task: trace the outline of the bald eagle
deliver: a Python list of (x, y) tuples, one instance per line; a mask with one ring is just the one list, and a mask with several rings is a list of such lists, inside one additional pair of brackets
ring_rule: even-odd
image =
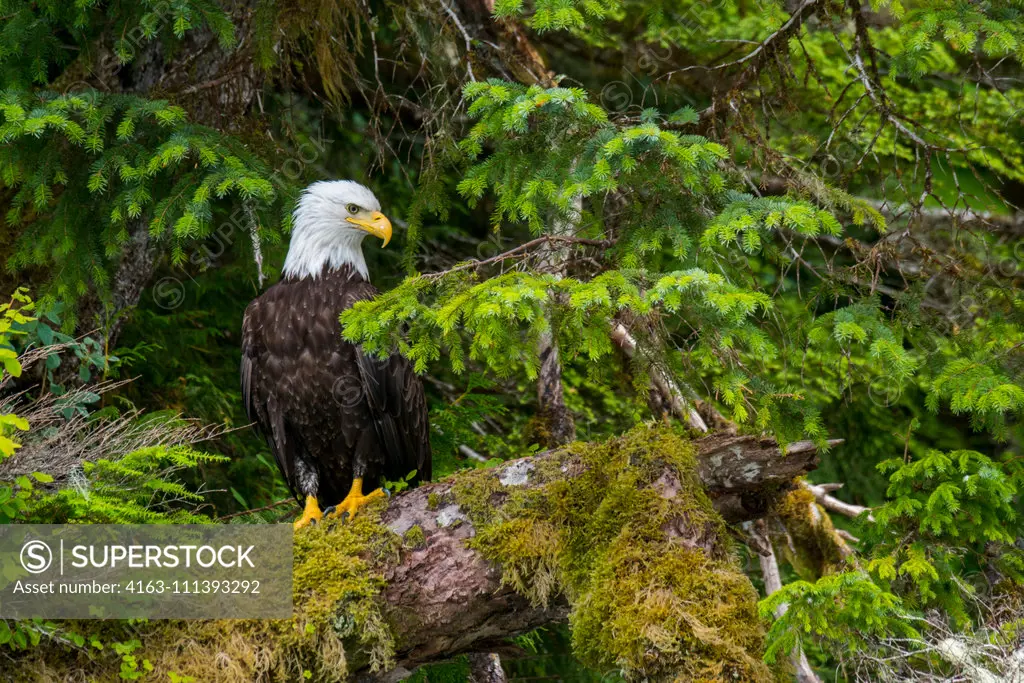
[[(340, 313), (359, 301), (372, 298), (378, 291), (370, 284), (361, 244), (368, 234), (382, 239), (385, 247), (393, 234), (390, 221), (381, 213), (379, 201), (369, 189), (352, 181), (326, 181), (312, 184), (302, 194), (293, 215), (293, 229), (281, 281), (250, 303), (245, 312), (242, 333), (241, 385), (246, 414), (265, 438), (292, 493), (305, 498), (304, 512), (294, 525), (299, 529), (327, 516), (355, 515), (361, 506), (383, 495), (380, 479), (401, 480), (415, 469), (417, 479), (430, 480), (431, 463), (426, 406), (422, 384), (407, 359), (397, 354), (381, 361), (341, 338)], [(364, 495), (365, 482), (374, 490)]]

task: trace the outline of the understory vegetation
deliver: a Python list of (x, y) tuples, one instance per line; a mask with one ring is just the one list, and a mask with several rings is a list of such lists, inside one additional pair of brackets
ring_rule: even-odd
[[(316, 179), (351, 178), (371, 186), (396, 229), (393, 248), (365, 247), (372, 280), (382, 295), (339, 313), (340, 333), (372, 354), (405, 354), (425, 380), (436, 481), (451, 477), (450, 497), (475, 528), (470, 543), (531, 606), (564, 605), (568, 621), (506, 639), (501, 657), (508, 676), (581, 680), (1024, 681), (1021, 415), (1024, 411), (1024, 5), (1019, 1), (593, 0), (366, 0), (0, 0), (0, 523), (256, 524), (290, 522), (298, 512), (267, 446), (248, 426), (237, 381), (244, 306), (279, 278), (297, 193)], [(0, 620), (0, 680), (336, 680), (393, 667), (404, 655), (382, 598), (386, 569), (428, 540), (412, 529), (401, 538), (380, 525), (383, 503), (351, 524), (314, 528), (295, 536), (295, 617), (280, 622), (65, 622)], [(776, 490), (745, 492), (765, 508), (742, 524), (723, 521), (697, 474), (694, 445), (706, 434), (742, 434), (818, 450), (818, 468)], [(493, 473), (504, 461), (554, 450), (533, 475), (543, 484), (506, 495)], [(418, 680), (466, 680), (470, 664), (459, 654), (413, 672)], [(671, 500), (657, 493), (667, 466), (681, 491)]]

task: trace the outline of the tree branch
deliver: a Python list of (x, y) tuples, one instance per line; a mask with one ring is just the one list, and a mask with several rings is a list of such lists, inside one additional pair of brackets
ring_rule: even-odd
[[(766, 548), (766, 552), (757, 554), (764, 583), (765, 596), (769, 596), (781, 589), (783, 585), (777, 559), (764, 520), (758, 520), (749, 526), (749, 531), (758, 547)], [(812, 669), (802, 648), (797, 647), (790, 655), (795, 671), (795, 676), (797, 683), (820, 683), (820, 680)], [(780, 618), (785, 614), (787, 607), (783, 604), (777, 608), (775, 613), (776, 619)]]
[[(405, 537), (412, 529), (422, 530), (425, 541), (413, 551), (403, 554), (401, 562), (388, 572), (384, 597), (390, 615), (395, 618), (403, 650), (398, 665), (409, 667), (468, 651), (480, 651), (507, 637), (566, 617), (566, 605), (559, 600), (547, 607), (537, 607), (501, 583), (501, 572), (466, 543), (478, 534), (467, 510), (450, 500), (459, 476), (424, 486), (392, 498), (382, 521), (395, 533)], [(697, 473), (713, 506), (726, 522), (737, 523), (762, 516), (790, 488), (793, 478), (817, 467), (817, 450), (809, 441), (790, 444), (784, 454), (774, 440), (755, 437), (714, 435), (695, 441)], [(552, 470), (546, 463), (557, 463), (566, 451), (554, 450), (531, 457), (514, 460), (488, 471), (501, 486), (491, 497), (497, 506), (508, 497), (504, 492), (549, 484), (539, 473)], [(577, 462), (570, 459), (559, 466), (566, 480), (582, 474)], [(662, 495), (675, 495), (673, 486), (665, 486)]]
[(868, 511), (867, 520), (873, 522), (874, 518), (870, 513), (870, 508), (847, 503), (832, 496), (830, 492), (841, 488), (844, 484), (825, 484), (815, 485), (802, 480), (801, 485), (813, 493), (818, 504), (829, 511), (838, 513), (848, 517), (855, 518)]
[[(684, 397), (678, 386), (666, 372), (661, 367), (655, 367), (653, 372), (652, 383), (655, 390), (659, 392), (666, 405), (670, 406), (673, 415), (692, 428), (702, 433), (706, 433), (710, 430), (699, 413)], [(623, 350), (630, 359), (636, 355), (638, 347), (637, 342), (622, 323), (614, 323), (611, 332), (612, 341)]]
[[(366, 679), (378, 682), (397, 680), (420, 665), (466, 653), (492, 652), (509, 637), (583, 613), (600, 638), (612, 637), (607, 621), (627, 604), (639, 606), (634, 619), (657, 619), (658, 637), (650, 642), (643, 628), (631, 632), (629, 649), (610, 665), (651, 680), (686, 679), (698, 659), (702, 670), (735, 671), (731, 679), (765, 683), (773, 679), (762, 661), (762, 630), (755, 611), (756, 593), (734, 558), (725, 521), (740, 522), (761, 516), (793, 487), (793, 478), (816, 467), (816, 449), (809, 443), (792, 444), (784, 454), (775, 441), (751, 436), (710, 436), (691, 443), (667, 428), (640, 428), (605, 444), (582, 444), (504, 463), (500, 467), (467, 471), (395, 496), (350, 521), (301, 531), (295, 542), (295, 617), (282, 622), (246, 621), (169, 622), (122, 625), (159, 676), (170, 670), (202, 680), (297, 680), (306, 669), (328, 678), (362, 678), (373, 666), (385, 668)], [(16, 680), (34, 679), (42, 666), (50, 679), (116, 677), (121, 658), (78, 654), (55, 643), (20, 652), (11, 667)], [(567, 584), (566, 571), (591, 572), (583, 583)], [(566, 554), (581, 543), (587, 544), (587, 562)], [(497, 675), (493, 659), (483, 669)], [(592, 597), (580, 605), (581, 589)]]

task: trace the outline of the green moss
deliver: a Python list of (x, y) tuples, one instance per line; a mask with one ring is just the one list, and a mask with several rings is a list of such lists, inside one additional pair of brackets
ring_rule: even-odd
[(814, 581), (843, 560), (830, 516), (818, 506), (813, 493), (804, 487), (798, 487), (778, 499), (774, 511), (783, 523), (793, 543), (780, 544), (786, 557), (802, 579)]
[[(125, 622), (79, 622), (66, 624), (89, 640), (94, 637), (106, 645), (135, 638), (140, 644), (132, 654), (140, 663), (144, 658), (152, 664), (155, 672), (143, 680), (167, 680), (170, 671), (200, 680), (238, 683), (265, 680), (304, 680), (303, 671), (310, 671), (312, 681), (342, 681), (368, 664), (374, 671), (393, 665), (394, 638), (380, 611), (378, 596), (383, 585), (381, 560), (395, 555), (397, 537), (378, 522), (384, 503), (378, 503), (347, 523), (330, 523), (301, 531), (295, 535), (293, 574), (294, 617), (284, 620), (151, 621), (129, 627)], [(92, 681), (118, 681), (122, 660), (108, 646), (102, 652), (58, 651), (43, 647), (18, 659), (16, 680), (62, 680), (73, 672)]]
[(425, 534), (422, 528), (418, 525), (414, 525), (406, 532), (403, 538), (403, 543), (406, 548), (416, 548), (425, 544), (426, 540)]
[(435, 510), (439, 506), (440, 500), (440, 496), (436, 493), (429, 493), (427, 499), (427, 505), (429, 510)]
[(760, 659), (764, 635), (756, 611), (757, 594), (736, 563), (723, 523), (714, 511), (697, 477), (693, 445), (667, 427), (643, 427), (603, 444), (574, 444), (556, 457), (533, 461), (529, 487), (503, 486), (494, 471), (482, 470), (458, 478), (452, 489), (455, 499), (478, 528), (471, 544), (503, 569), (503, 581), (537, 604), (547, 604), (561, 594), (569, 601), (574, 652), (596, 670), (621, 669), (627, 677), (695, 681), (769, 681), (773, 678)]
[(383, 507), (383, 503), (374, 511), (365, 511), (349, 522), (324, 525), (296, 534), (293, 576), (293, 596), (297, 614), (291, 619), (308, 632), (310, 624), (318, 633), (329, 627), (335, 636), (359, 644), (359, 650), (367, 653), (374, 669), (390, 666), (393, 653), (393, 639), (380, 613), (376, 598), (385, 583), (367, 558), (388, 556), (393, 534), (379, 525), (379, 512)]
[(464, 512), (482, 528), (481, 522), (485, 523), (490, 522), (499, 511), (499, 505), (507, 496), (506, 488), (502, 486), (493, 470), (487, 469), (478, 469), (460, 473), (454, 480), (451, 493), (455, 501)]
[(529, 598), (534, 606), (548, 605), (562, 584), (560, 562), (564, 541), (559, 529), (547, 522), (533, 519), (514, 519), (479, 529), (471, 545), (482, 550), (488, 558), (500, 562), (503, 568), (503, 582)]

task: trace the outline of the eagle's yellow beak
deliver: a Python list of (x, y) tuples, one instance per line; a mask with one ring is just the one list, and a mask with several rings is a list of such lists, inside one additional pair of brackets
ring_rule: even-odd
[(375, 236), (383, 240), (383, 247), (387, 246), (392, 236), (392, 226), (388, 218), (379, 212), (373, 212), (369, 219), (354, 217), (349, 217), (344, 220), (355, 225)]

